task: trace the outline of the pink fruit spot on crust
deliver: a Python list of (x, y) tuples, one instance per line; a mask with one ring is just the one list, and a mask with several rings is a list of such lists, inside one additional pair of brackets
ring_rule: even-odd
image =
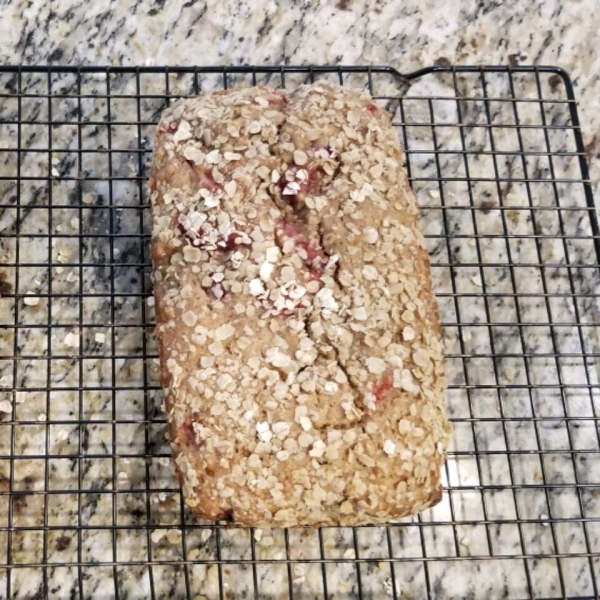
[(304, 230), (301, 225), (287, 221), (283, 223), (283, 234), (289, 237), (294, 238), (298, 238), (304, 235)]
[(198, 446), (196, 441), (195, 434), (193, 426), (191, 419), (187, 419), (179, 428), (181, 433), (180, 438), (182, 442), (188, 445)]
[(177, 129), (179, 125), (179, 121), (171, 121), (166, 123), (162, 122), (158, 130), (158, 133), (174, 133)]
[(322, 261), (326, 262), (327, 258), (322, 251), (314, 248), (307, 243), (301, 243), (297, 244), (306, 251), (307, 255), (309, 261)]
[(227, 239), (217, 243), (219, 249), (221, 249), (224, 251), (230, 251), (234, 249), (239, 246), (247, 246), (252, 245), (247, 236), (246, 236), (240, 232), (233, 232), (228, 235)]
[(278, 229), (279, 234), (294, 240), (295, 246), (304, 250), (306, 257), (306, 262), (309, 267), (309, 279), (319, 279), (322, 274), (324, 268), (328, 261), (328, 258), (322, 250), (312, 245), (307, 238), (305, 230), (299, 223), (284, 221), (283, 226)]
[(375, 384), (373, 391), (376, 401), (382, 400), (387, 393), (392, 389), (392, 380), (390, 375), (385, 374), (379, 382)]
[(315, 268), (311, 268), (310, 270), (309, 268), (309, 281), (318, 280), (320, 279), (323, 273), (323, 271)]
[(308, 174), (308, 178), (306, 181), (307, 184), (312, 184), (318, 181), (320, 177), (321, 170), (319, 166), (317, 165), (312, 165), (314, 166), (310, 166), (306, 169)]
[(300, 183), (300, 193), (305, 193), (313, 189), (316, 183), (320, 180), (321, 176), (321, 171), (320, 166), (316, 165), (308, 165), (305, 169), (308, 175), (306, 179)]
[(278, 97), (280, 102), (282, 102), (285, 106), (289, 101), (289, 99), (286, 93), (281, 90), (274, 90), (273, 95)]
[(199, 187), (207, 189), (212, 193), (223, 190), (224, 188), (222, 184), (216, 182), (211, 172), (202, 171), (199, 175)]
[(278, 310), (274, 308), (274, 304), (271, 302), (270, 304), (273, 308), (270, 310), (273, 310), (273, 314), (277, 316), (284, 317), (291, 317), (296, 315), (298, 310), (305, 309), (310, 306), (309, 302), (303, 301), (298, 303), (292, 308), (284, 308)]

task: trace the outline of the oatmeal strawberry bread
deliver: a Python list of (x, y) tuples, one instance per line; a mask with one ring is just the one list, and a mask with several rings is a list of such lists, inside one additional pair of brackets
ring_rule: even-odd
[(401, 165), (403, 157), (387, 114), (367, 96), (320, 81), (291, 93), (260, 87), (222, 91), (179, 102), (165, 111), (158, 126), (151, 178), (152, 238), (159, 352), (170, 440), (186, 502), (197, 515), (212, 520), (228, 520), (245, 525), (346, 525), (387, 522), (427, 508), (441, 500), (441, 470), (450, 431), (444, 408), (445, 380), (438, 311), (432, 291), (429, 260), (420, 228), (417, 204)]

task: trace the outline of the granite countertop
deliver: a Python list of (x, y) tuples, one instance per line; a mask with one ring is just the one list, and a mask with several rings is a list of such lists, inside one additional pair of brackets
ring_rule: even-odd
[[(526, 165), (508, 158), (491, 163), (484, 129), (467, 128), (462, 142), (455, 128), (438, 127), (435, 141), (429, 128), (410, 127), (403, 142), (416, 151), (411, 162), (440, 302), (451, 385), (447, 403), (456, 430), (444, 482), (454, 488), (437, 507), (398, 528), (382, 527), (312, 531), (214, 529), (195, 520), (180, 506), (162, 419), (153, 333), (139, 325), (153, 319), (147, 240), (139, 235), (148, 223), (138, 204), (146, 201), (136, 180), (107, 183), (108, 153), (58, 153), (78, 148), (77, 128), (66, 124), (51, 130), (54, 153), (24, 153), (21, 176), (44, 174), (53, 181), (24, 181), (21, 187), (19, 262), (39, 265), (14, 270), (17, 210), (0, 211), (0, 451), (0, 598), (5, 598), (9, 511), (6, 494), (11, 476), (9, 454), (24, 458), (14, 461), (10, 564), (67, 563), (47, 570), (47, 580), (34, 568), (12, 568), (10, 585), (15, 597), (65, 597), (108, 598), (118, 589), (121, 598), (184, 597), (188, 584), (194, 598), (232, 597), (288, 598), (288, 578), (295, 598), (323, 598), (323, 572), (330, 597), (341, 598), (361, 597), (510, 598), (580, 596), (592, 596), (594, 575), (586, 554), (600, 551), (599, 467), (593, 465), (599, 446), (591, 395), (579, 392), (578, 384), (597, 381), (595, 365), (575, 359), (562, 361), (557, 381), (556, 349), (575, 358), (583, 350), (599, 352), (594, 333), (598, 307), (587, 296), (599, 287), (594, 271), (562, 269), (567, 251), (571, 262), (595, 263), (592, 240), (544, 240), (540, 251), (526, 236), (590, 235), (589, 225), (579, 212), (538, 212), (532, 217), (526, 205), (552, 206), (556, 198), (566, 206), (584, 207), (584, 194), (567, 186), (513, 186), (482, 181), (469, 193), (460, 179), (437, 186), (436, 173), (486, 178), (499, 173), (548, 177), (544, 155), (529, 157)], [(86, 3), (11, 0), (2, 7), (0, 60), (8, 64), (186, 65), (338, 63), (390, 65), (405, 73), (434, 64), (558, 65), (573, 79), (596, 198), (600, 198), (600, 57), (592, 51), (600, 45), (591, 2), (456, 2), (442, 9), (433, 1), (254, 2), (251, 7), (227, 0), (218, 3), (188, 2)], [(94, 100), (83, 102), (83, 149), (115, 148), (110, 165), (113, 176), (142, 176), (150, 156), (152, 127), (97, 125), (107, 106)], [(16, 117), (16, 105), (7, 99), (0, 107), (1, 176), (15, 175), (15, 129), (1, 124)], [(413, 82), (410, 97), (452, 95), (452, 79), (430, 75)], [(397, 121), (423, 122), (431, 118), (426, 103), (407, 101), (401, 116), (397, 102), (386, 105)], [(24, 148), (46, 146), (48, 131), (29, 124), (21, 130)], [(456, 102), (432, 104), (438, 124), (458, 121)], [(136, 120), (135, 104), (112, 100), (112, 120)], [(104, 94), (107, 78), (102, 73), (83, 78), (84, 94)], [(24, 102), (22, 118), (47, 119), (46, 101)], [(476, 155), (466, 165), (460, 154), (442, 154), (438, 165), (426, 151), (466, 147)], [(577, 177), (579, 166), (575, 158), (554, 163), (555, 177)], [(71, 100), (52, 105), (52, 119), (68, 121), (77, 107)], [(112, 94), (135, 92), (135, 79), (119, 76), (110, 80)], [(565, 104), (548, 104), (548, 123), (567, 124)], [(474, 103), (462, 117), (476, 124), (488, 120), (483, 103)], [(141, 103), (142, 119), (156, 119), (163, 102), (150, 99)], [(557, 133), (551, 140), (553, 152), (573, 150), (570, 134)], [(544, 78), (540, 85), (551, 100), (564, 99), (564, 88)], [(511, 104), (492, 106), (494, 122), (512, 121)], [(486, 90), (491, 97), (503, 95), (505, 80), (491, 76)], [(511, 129), (502, 129), (494, 140), (496, 149), (511, 148)], [(544, 140), (524, 132), (522, 143), (531, 150), (544, 150)], [(1, 180), (2, 204), (16, 201), (15, 186)], [(32, 74), (22, 82), (29, 92), (43, 91), (44, 81)], [(535, 93), (535, 78), (515, 81), (520, 95)], [(144, 93), (161, 93), (165, 80), (144, 79)], [(539, 124), (539, 112), (523, 107), (522, 124)], [(534, 297), (521, 299), (518, 316), (508, 295), (515, 290)], [(517, 208), (501, 216), (495, 209), (499, 196)], [(376, 85), (399, 94), (399, 82), (376, 79)], [(171, 89), (187, 90), (188, 79), (173, 77)], [(15, 88), (9, 76), (1, 75), (0, 92)], [(478, 84), (465, 75), (458, 83), (465, 92)], [(56, 85), (72, 92), (75, 82), (64, 76)], [(82, 170), (87, 176), (80, 189), (72, 178)], [(476, 299), (482, 288), (491, 297), (487, 306)], [(49, 198), (59, 208), (35, 210)], [(451, 245), (441, 237), (445, 226), (454, 235)], [(21, 327), (15, 341), (13, 328), (16, 309)], [(351, 562), (357, 551), (364, 562), (358, 570)], [(482, 260), (491, 264), (483, 270), (467, 266)], [(453, 278), (446, 265), (464, 264)], [(177, 563), (184, 557), (193, 563), (185, 572)], [(508, 232), (514, 237), (509, 245), (497, 242)], [(439, 211), (440, 197), (455, 210)], [(264, 560), (255, 571), (243, 561)], [(15, 303), (15, 292), (35, 297)], [(474, 226), (485, 241), (473, 243)], [(564, 414), (578, 419), (567, 429)], [(536, 262), (557, 265), (542, 272)], [(331, 563), (310, 563), (323, 554)], [(592, 327), (575, 328), (575, 317)], [(469, 205), (482, 209), (472, 220)], [(218, 566), (216, 559), (243, 563)], [(582, 301), (569, 301), (570, 288)], [(524, 362), (523, 353), (542, 355)], [(496, 322), (493, 334), (482, 323)], [(563, 325), (550, 331), (548, 321)], [(467, 394), (464, 383), (478, 387)]]
[(592, 50), (600, 46), (600, 34), (591, 17), (597, 7), (593, 0), (565, 3), (559, 0), (490, 2), (457, 1), (441, 10), (435, 0), (333, 0), (316, 3), (295, 0), (283, 3), (265, 0), (243, 6), (232, 0), (216, 2), (189, 1), (183, 4), (144, 0), (131, 5), (103, 2), (80, 6), (68, 0), (59, 4), (38, 0), (27, 3), (11, 0), (4, 6), (0, 29), (4, 43), (0, 51), (0, 61), (10, 64), (38, 64), (47, 63), (120, 65), (261, 64), (388, 64), (405, 73), (439, 62), (458, 64), (522, 64), (557, 65), (567, 70), (573, 80), (579, 105), (584, 137), (593, 170), (592, 181), (598, 183), (600, 80), (600, 57)]

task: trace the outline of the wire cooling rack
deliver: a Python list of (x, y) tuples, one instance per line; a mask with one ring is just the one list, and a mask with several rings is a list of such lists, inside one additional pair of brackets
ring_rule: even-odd
[[(192, 68), (0, 67), (0, 597), (11, 598), (283, 598), (516, 598), (597, 597), (600, 568), (600, 439), (598, 431), (597, 320), (599, 233), (572, 86), (563, 70), (547, 67), (453, 67), (441, 65), (403, 76), (389, 67), (263, 67)], [(443, 502), (420, 516), (383, 527), (251, 530), (198, 522), (186, 509), (171, 470), (157, 375), (150, 279), (147, 177), (154, 128), (162, 109), (175, 98), (221, 87), (258, 84), (292, 88), (318, 77), (367, 90), (392, 113), (403, 147), (412, 184), (418, 194), (444, 330), (449, 380), (448, 405), (455, 432), (444, 475)]]

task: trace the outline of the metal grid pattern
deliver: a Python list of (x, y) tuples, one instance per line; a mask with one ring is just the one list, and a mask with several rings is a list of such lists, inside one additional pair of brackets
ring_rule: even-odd
[[(389, 67), (262, 67), (192, 68), (0, 67), (0, 569), (0, 597), (208, 597), (373, 598), (496, 597), (597, 597), (600, 571), (600, 437), (598, 431), (597, 320), (599, 233), (571, 81), (559, 68), (438, 66), (403, 76)], [(259, 531), (202, 523), (189, 515), (172, 474), (164, 431), (153, 329), (146, 180), (154, 128), (163, 107), (175, 98), (219, 87), (259, 84), (288, 88), (322, 77), (368, 91), (391, 112), (404, 148), (411, 182), (418, 194), (444, 328), (449, 379), (448, 405), (455, 432), (446, 467), (444, 501), (419, 517), (381, 527)]]

